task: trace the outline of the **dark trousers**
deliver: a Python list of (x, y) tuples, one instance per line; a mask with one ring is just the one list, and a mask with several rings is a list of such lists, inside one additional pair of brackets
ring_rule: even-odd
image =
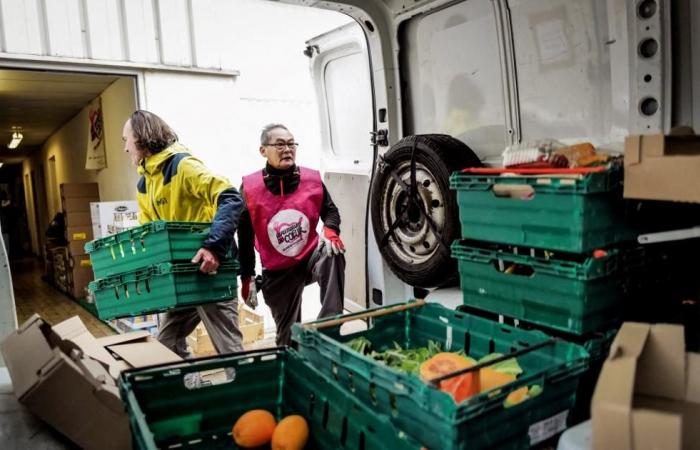
[(343, 254), (328, 256), (317, 248), (309, 258), (290, 268), (277, 271), (263, 270), (262, 290), (265, 302), (270, 308), (277, 327), (276, 341), (277, 345), (289, 345), (291, 341), (291, 330), (293, 323), (301, 321), (301, 310), (302, 294), (304, 287), (314, 282), (318, 282), (320, 289), (320, 299), (322, 307), (318, 318), (333, 316), (343, 313), (345, 259)]

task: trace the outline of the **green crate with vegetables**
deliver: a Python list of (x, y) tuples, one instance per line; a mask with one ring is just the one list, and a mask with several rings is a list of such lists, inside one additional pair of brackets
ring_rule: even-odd
[(461, 238), (577, 253), (583, 253), (634, 238), (633, 232), (626, 226), (622, 193), (622, 169), (614, 165), (607, 170), (603, 167), (576, 169), (562, 169), (557, 172), (551, 169), (466, 169), (462, 172), (455, 172), (450, 179), (450, 187), (456, 191), (462, 234)]
[(97, 279), (133, 270), (154, 264), (172, 261), (189, 261), (196, 253), (208, 235), (211, 223), (154, 221), (116, 234), (89, 242), (85, 246), (86, 252), (90, 255), (93, 271)]
[[(221, 356), (124, 372), (121, 377), (120, 388), (129, 416), (135, 448), (145, 450), (161, 448), (216, 449), (234, 449), (261, 443), (271, 436), (279, 448), (385, 450), (418, 450), (421, 446), (405, 433), (397, 429), (387, 417), (380, 415), (340, 387), (338, 383), (323, 375), (292, 350), (271, 349), (226, 356)], [(303, 417), (304, 421), (297, 420), (291, 430), (274, 432), (283, 422), (267, 424), (271, 420), (279, 420), (292, 415)], [(301, 428), (308, 430), (305, 447)], [(233, 434), (241, 446), (235, 444)], [(187, 382), (198, 378), (198, 383)]]
[[(293, 338), (299, 345), (299, 353), (324, 373), (332, 377), (375, 411), (389, 415), (397, 426), (431, 449), (527, 448), (564, 429), (569, 410), (573, 407), (579, 376), (587, 369), (589, 354), (583, 347), (552, 338), (541, 332), (524, 330), (446, 308), (437, 304), (425, 304), (419, 301), (293, 326)], [(364, 332), (341, 336), (340, 328), (343, 322), (373, 317), (373, 326)]]

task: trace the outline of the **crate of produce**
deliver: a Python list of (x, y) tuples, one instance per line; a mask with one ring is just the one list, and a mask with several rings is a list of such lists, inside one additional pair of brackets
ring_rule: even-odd
[(506, 316), (575, 335), (582, 335), (612, 327), (619, 321), (622, 302), (622, 295), (616, 251), (596, 252), (598, 256), (540, 253), (535, 256), (531, 254), (513, 253), (519, 249), (499, 246), (479, 246), (475, 243), (459, 241), (452, 244), (452, 256), (457, 259), (463, 302), (466, 306)]
[[(224, 449), (238, 448), (232, 438), (232, 427), (241, 415), (250, 410), (263, 409), (273, 414), (277, 420), (293, 413), (305, 417), (309, 430), (307, 449), (314, 449), (417, 450), (421, 447), (404, 433), (396, 429), (388, 418), (375, 413), (370, 406), (362, 403), (332, 380), (323, 375), (291, 350), (272, 349), (226, 356), (221, 356), (125, 372), (121, 376), (120, 389), (129, 414), (135, 448), (153, 450), (157, 448)], [(203, 381), (198, 388), (187, 388), (186, 379), (199, 372)], [(205, 374), (218, 371), (230, 374), (228, 379), (210, 382)]]
[(183, 261), (189, 261), (201, 247), (209, 232), (211, 223), (154, 221), (119, 233), (89, 242), (85, 246), (85, 250), (90, 256), (96, 278), (102, 278), (154, 264), (166, 262)]
[(96, 280), (90, 283), (89, 290), (93, 293), (98, 316), (102, 320), (156, 313), (179, 307), (191, 306), (229, 300), (237, 297), (237, 284), (238, 262), (228, 261), (221, 264), (214, 275), (205, 274), (199, 271), (199, 266), (191, 263), (162, 263)]
[(621, 183), (622, 171), (616, 167), (609, 169), (565, 169), (564, 173), (550, 174), (551, 170), (509, 170), (504, 174), (505, 169), (466, 169), (451, 176), (450, 183), (452, 189), (456, 190), (463, 239), (469, 239), (577, 253), (587, 252), (633, 238), (634, 234), (625, 225)]
[[(547, 439), (565, 428), (569, 410), (573, 407), (579, 377), (587, 368), (589, 355), (583, 347), (550, 337), (541, 332), (524, 330), (494, 322), (484, 318), (451, 310), (437, 304), (425, 304), (420, 301), (294, 326), (293, 338), (299, 345), (299, 352), (318, 369), (332, 377), (377, 412), (389, 415), (396, 425), (430, 449), (465, 449), (526, 448)], [(366, 331), (342, 336), (339, 328), (346, 321), (367, 318), (374, 317), (373, 326)], [(436, 379), (434, 375), (447, 368), (473, 371), (469, 373), (447, 373), (453, 381)]]

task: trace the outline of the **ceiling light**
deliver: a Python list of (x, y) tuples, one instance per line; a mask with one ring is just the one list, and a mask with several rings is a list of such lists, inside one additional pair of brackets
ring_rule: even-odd
[(0, 169), (2, 167), (4, 163), (0, 162)]
[(12, 138), (10, 142), (7, 146), (8, 148), (13, 149), (17, 148), (22, 140), (24, 138), (23, 137), (22, 133), (18, 132), (14, 132), (13, 134), (12, 132)]

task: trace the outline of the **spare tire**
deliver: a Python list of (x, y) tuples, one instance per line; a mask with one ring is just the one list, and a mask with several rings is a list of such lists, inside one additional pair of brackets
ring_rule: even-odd
[(481, 167), (481, 161), (466, 144), (447, 135), (410, 135), (396, 143), (381, 158), (371, 186), (371, 213), (373, 229), (381, 254), (393, 272), (403, 281), (412, 286), (423, 287), (447, 286), (457, 280), (456, 261), (450, 257), (450, 244), (460, 237), (460, 225), (456, 197), (449, 187), (449, 177), (452, 172), (467, 167)]

